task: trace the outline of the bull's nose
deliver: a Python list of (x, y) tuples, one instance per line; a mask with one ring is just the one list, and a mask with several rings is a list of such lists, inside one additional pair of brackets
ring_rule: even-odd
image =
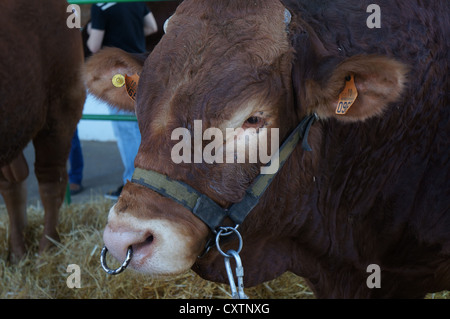
[(133, 230), (131, 229), (126, 230), (122, 229), (115, 229), (107, 225), (104, 231), (103, 237), (104, 243), (111, 255), (119, 261), (121, 262), (125, 260), (128, 248), (131, 246), (133, 250), (133, 258), (130, 266), (138, 266), (139, 260), (147, 258), (152, 254), (152, 245), (154, 241), (154, 235), (150, 232)]
[(134, 211), (116, 211), (116, 205), (111, 208), (108, 218), (108, 222), (103, 235), (104, 243), (109, 253), (122, 264), (126, 258), (128, 248), (131, 246), (133, 253), (129, 267), (139, 272), (154, 275), (159, 275), (178, 274), (191, 268), (204, 246), (209, 229), (199, 220), (199, 228), (191, 223), (174, 222), (170, 220), (145, 218), (147, 219), (136, 218), (135, 214), (142, 214)]

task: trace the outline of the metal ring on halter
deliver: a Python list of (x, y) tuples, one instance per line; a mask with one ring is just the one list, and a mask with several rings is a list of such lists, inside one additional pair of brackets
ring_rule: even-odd
[(107, 264), (106, 261), (106, 254), (108, 250), (106, 246), (104, 246), (101, 252), (100, 260), (102, 267), (108, 274), (113, 275), (117, 275), (124, 271), (127, 267), (132, 259), (133, 251), (131, 246), (128, 248), (126, 258), (125, 260), (119, 268), (115, 269), (110, 269)]
[(238, 226), (234, 227), (220, 227), (218, 233), (217, 231), (216, 240), (216, 246), (221, 255), (228, 258), (234, 257), (233, 256), (226, 253), (221, 249), (219, 243), (220, 237), (231, 235), (232, 233), (236, 234), (239, 240), (239, 247), (236, 252), (239, 254), (242, 249), (243, 243), (242, 237), (238, 230), (237, 229)]

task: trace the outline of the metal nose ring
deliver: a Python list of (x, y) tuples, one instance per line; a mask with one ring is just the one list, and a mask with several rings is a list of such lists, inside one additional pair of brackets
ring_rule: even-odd
[(102, 267), (104, 271), (111, 275), (117, 275), (123, 272), (127, 267), (132, 259), (133, 253), (132, 246), (128, 247), (126, 258), (125, 260), (119, 268), (115, 269), (110, 269), (107, 264), (106, 261), (106, 255), (108, 250), (106, 246), (104, 246), (101, 252), (100, 260)]

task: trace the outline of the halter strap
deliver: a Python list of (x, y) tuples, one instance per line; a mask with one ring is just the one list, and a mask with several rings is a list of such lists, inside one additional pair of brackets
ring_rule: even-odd
[(260, 199), (275, 177), (294, 150), (301, 138), (303, 139), (302, 148), (308, 151), (312, 151), (307, 141), (310, 128), (314, 121), (318, 119), (315, 113), (304, 118), (285, 141), (277, 152), (279, 153), (279, 169), (273, 174), (259, 174), (248, 189), (242, 201), (235, 203), (228, 209), (224, 209), (209, 197), (183, 182), (171, 179), (167, 176), (154, 171), (137, 168), (135, 170), (131, 182), (144, 186), (156, 192), (165, 197), (169, 198), (185, 207), (201, 220), (215, 233), (223, 221), (226, 217), (230, 218), (236, 225), (240, 225), (258, 203)]

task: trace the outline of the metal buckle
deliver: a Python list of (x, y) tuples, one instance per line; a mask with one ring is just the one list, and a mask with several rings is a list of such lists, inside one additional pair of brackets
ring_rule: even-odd
[(230, 285), (232, 297), (234, 299), (249, 299), (247, 295), (244, 292), (244, 285), (243, 281), (244, 273), (244, 269), (239, 255), (236, 251), (232, 250), (227, 250), (227, 254), (235, 258), (236, 266), (235, 271), (237, 279), (237, 289), (236, 284), (234, 280), (234, 276), (231, 267), (230, 257), (225, 257), (225, 264), (226, 270)]
[(232, 234), (235, 233), (237, 234), (240, 242), (240, 245), (238, 249), (239, 253), (242, 248), (242, 238), (240, 234), (236, 229), (240, 226), (238, 225), (234, 226), (236, 227), (220, 227), (212, 232), (217, 236), (215, 238), (211, 237), (207, 242), (203, 251), (198, 257), (198, 258), (202, 258), (209, 252), (212, 247), (216, 246), (218, 247), (218, 251), (225, 257), (231, 257), (224, 253), (220, 247), (218, 243), (220, 239), (220, 237), (224, 237)]

